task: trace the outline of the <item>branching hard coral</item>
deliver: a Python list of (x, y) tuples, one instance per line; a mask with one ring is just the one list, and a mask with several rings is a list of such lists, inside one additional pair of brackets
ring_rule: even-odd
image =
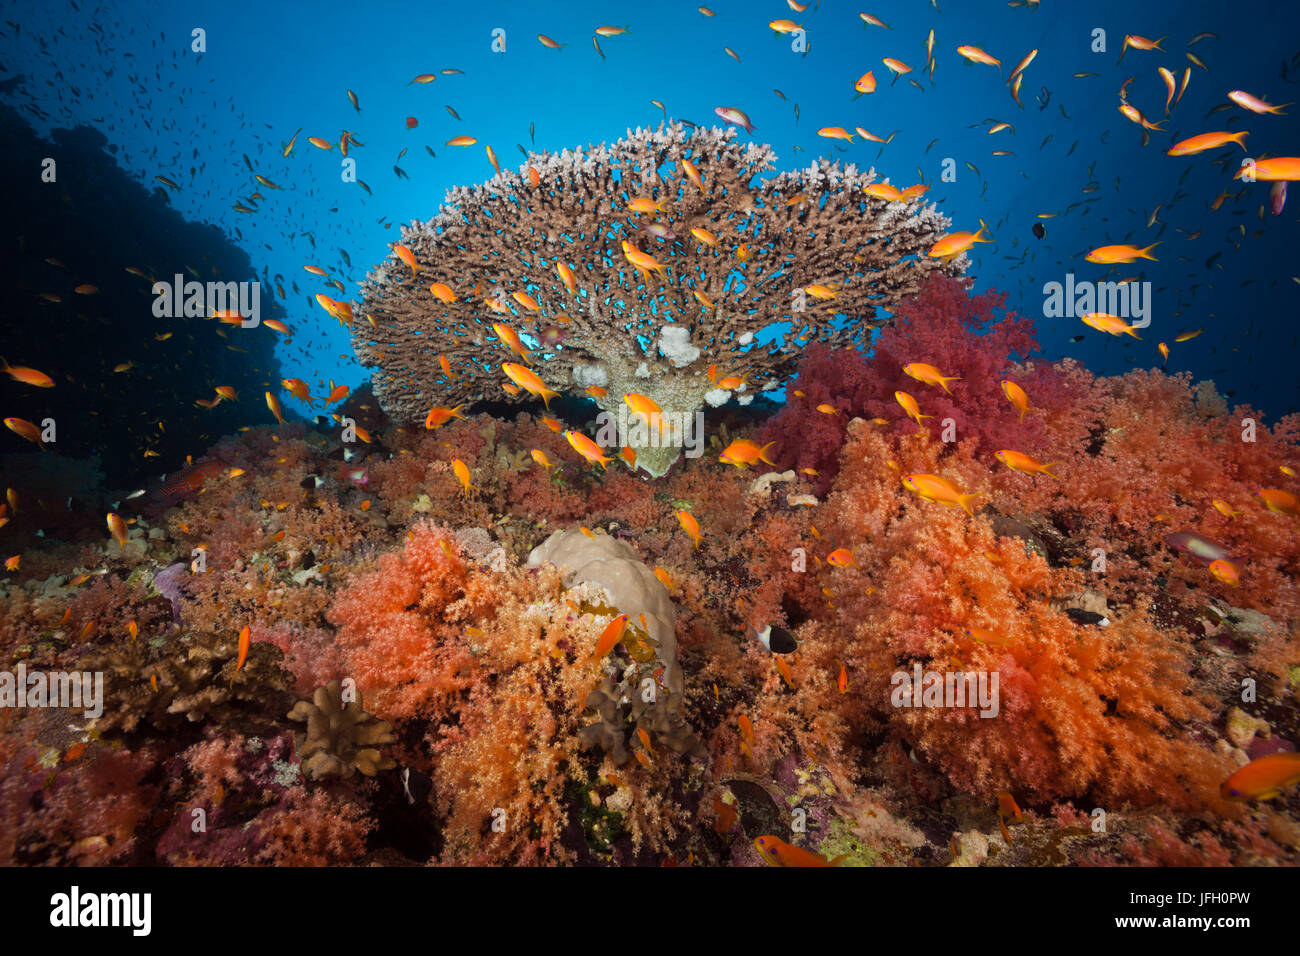
[(137, 640), (91, 651), (78, 664), (79, 669), (105, 673), (104, 712), (94, 723), (99, 732), (131, 733), (144, 724), (155, 730), (168, 730), (186, 722), (268, 719), (287, 705), (286, 694), (291, 678), (281, 667), (282, 652), (266, 642), (252, 644), (242, 667), (237, 669), (238, 636), (218, 633), (199, 633), (168, 641), (156, 647)]
[(384, 721), (377, 721), (364, 711), (363, 701), (359, 692), (354, 700), (343, 703), (341, 683), (336, 680), (316, 690), (311, 701), (298, 701), (288, 715), (289, 719), (307, 723), (306, 732), (295, 736), (295, 748), (302, 761), (304, 775), (316, 780), (331, 776), (350, 777), (357, 771), (366, 776), (374, 776), (377, 771), (395, 767), (392, 759), (381, 754), (375, 746), (394, 742), (391, 725)]
[[(825, 163), (759, 180), (776, 160), (768, 146), (738, 144), (735, 131), (673, 125), (633, 132), (613, 145), (527, 157), (525, 173), (502, 172), (483, 186), (452, 189), (435, 219), (403, 228), (401, 243), (414, 266), (396, 257), (377, 266), (363, 286), (365, 322), (352, 325), (353, 345), (363, 365), (373, 367), (374, 390), (388, 415), (405, 424), (421, 423), (430, 409), (499, 394), (499, 363), (516, 359), (491, 324), (509, 325), (540, 358), (534, 369), (546, 386), (559, 391), (601, 386), (598, 405), (616, 414), (628, 392), (650, 396), (666, 413), (691, 415), (706, 403), (719, 406), (744, 386), (720, 387), (705, 373), (710, 364), (759, 388), (773, 388), (794, 366), (799, 347), (812, 339), (836, 345), (865, 342), (877, 308), (891, 309), (935, 269), (964, 269), (965, 258), (945, 264), (923, 255), (948, 226), (934, 207), (915, 202), (886, 203), (862, 192), (876, 174)], [(651, 475), (662, 475), (677, 457), (677, 447), (662, 448), (644, 429), (622, 429), (615, 448), (629, 443)], [(755, 333), (781, 320), (793, 323), (786, 340), (754, 349)], [(699, 188), (688, 179), (682, 161), (690, 161), (704, 182)], [(851, 323), (831, 323), (836, 314), (853, 316)], [(449, 375), (440, 369), (439, 355), (447, 357)]]

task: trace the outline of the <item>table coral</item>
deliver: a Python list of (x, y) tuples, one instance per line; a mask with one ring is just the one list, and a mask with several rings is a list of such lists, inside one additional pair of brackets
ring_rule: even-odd
[[(596, 403), (616, 417), (628, 392), (650, 396), (666, 413), (692, 415), (703, 406), (753, 398), (742, 386), (723, 389), (705, 371), (714, 364), (722, 376), (745, 374), (751, 388), (773, 388), (792, 370), (802, 345), (815, 340), (838, 346), (865, 343), (879, 307), (889, 311), (933, 270), (961, 271), (965, 256), (944, 264), (923, 254), (949, 225), (934, 207), (918, 202), (889, 203), (863, 194), (875, 172), (816, 161), (807, 169), (758, 179), (776, 160), (769, 147), (736, 142), (736, 131), (671, 124), (633, 132), (614, 144), (526, 157), (522, 173), (504, 171), (482, 186), (453, 188), (435, 218), (403, 228), (400, 242), (414, 257), (415, 269), (396, 257), (377, 265), (363, 286), (365, 323), (352, 324), (353, 345), (362, 364), (372, 368), (375, 394), (391, 418), (410, 425), (423, 421), (429, 409), (500, 394), (499, 363), (516, 359), (490, 326), (501, 322), (523, 335), (544, 384), (559, 391), (601, 387)], [(680, 441), (666, 447), (645, 430), (620, 425), (614, 448), (630, 443), (648, 473), (661, 476), (678, 456)], [(643, 230), (652, 216), (634, 211), (628, 203), (649, 197), (662, 205), (656, 238)], [(786, 338), (758, 348), (755, 334), (781, 320), (793, 324)], [(622, 244), (630, 243), (664, 268), (631, 264)], [(682, 172), (681, 160), (691, 161), (707, 185), (698, 190)], [(833, 300), (825, 306), (804, 290), (815, 285), (833, 288)], [(852, 323), (832, 323), (835, 314), (853, 316)], [(451, 374), (442, 372), (438, 356), (445, 356)]]

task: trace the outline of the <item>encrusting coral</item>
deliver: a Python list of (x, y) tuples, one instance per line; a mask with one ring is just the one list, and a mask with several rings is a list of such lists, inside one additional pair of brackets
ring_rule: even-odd
[[(362, 364), (371, 367), (376, 396), (394, 421), (420, 423), (431, 409), (487, 397), (500, 398), (500, 362), (520, 359), (493, 324), (502, 323), (536, 353), (535, 373), (554, 391), (589, 389), (599, 406), (617, 417), (627, 392), (648, 396), (665, 412), (663, 440), (635, 416), (601, 445), (634, 448), (640, 468), (661, 476), (680, 452), (671, 430), (704, 406), (753, 400), (746, 388), (771, 389), (793, 369), (802, 346), (813, 340), (836, 346), (866, 343), (877, 308), (891, 309), (936, 270), (961, 271), (965, 256), (945, 262), (924, 255), (949, 225), (936, 209), (918, 201), (886, 202), (863, 193), (875, 172), (817, 162), (805, 170), (759, 179), (776, 161), (770, 147), (736, 142), (736, 131), (671, 124), (632, 132), (615, 144), (527, 157), (522, 173), (504, 171), (482, 186), (452, 188), (437, 217), (403, 228), (400, 247), (415, 265), (396, 257), (379, 264), (363, 285), (365, 321), (352, 324), (353, 345)], [(758, 347), (755, 333), (782, 320), (793, 323), (786, 338)]]

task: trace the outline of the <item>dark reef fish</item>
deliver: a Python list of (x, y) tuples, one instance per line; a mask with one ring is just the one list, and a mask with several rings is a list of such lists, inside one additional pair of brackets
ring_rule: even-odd
[(760, 631), (751, 626), (746, 629), (747, 636), (758, 641), (770, 652), (776, 654), (787, 654), (792, 653), (798, 648), (798, 644), (792, 633), (788, 630), (779, 626), (767, 625)]
[(147, 499), (150, 505), (166, 507), (197, 492), (207, 480), (220, 474), (225, 466), (219, 461), (209, 460), (172, 475), (150, 493)]

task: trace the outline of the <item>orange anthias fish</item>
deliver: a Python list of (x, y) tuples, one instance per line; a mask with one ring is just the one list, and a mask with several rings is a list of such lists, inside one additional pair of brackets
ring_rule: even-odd
[(422, 268), (418, 263), (413, 252), (407, 247), (403, 245), (394, 243), (393, 249), (400, 260), (410, 267), (413, 276)]
[(1138, 258), (1144, 258), (1152, 261), (1156, 261), (1150, 252), (1159, 242), (1144, 248), (1139, 248), (1129, 244), (1108, 245), (1094, 249), (1086, 255), (1086, 261), (1101, 264), (1117, 264), (1133, 262)]
[(1290, 103), (1278, 105), (1273, 105), (1242, 90), (1233, 90), (1228, 93), (1228, 98), (1239, 106), (1258, 114), (1286, 115), (1281, 111), (1285, 106), (1294, 105)]
[(1295, 494), (1282, 489), (1265, 488), (1252, 492), (1270, 511), (1296, 518), (1300, 517), (1300, 501)]
[(691, 161), (687, 159), (681, 159), (680, 163), (685, 174), (699, 189), (702, 194), (706, 192), (702, 182), (699, 172)]
[(898, 188), (892, 185), (884, 183), (873, 183), (864, 187), (864, 192), (875, 198), (890, 202), (897, 202), (903, 200), (903, 194)]
[(679, 522), (693, 542), (695, 551), (699, 549), (701, 537), (701, 530), (698, 522), (690, 512), (683, 510), (676, 510), (675, 514)]
[(993, 57), (980, 48), (972, 45), (962, 45), (957, 47), (957, 52), (964, 58), (973, 63), (995, 66), (1000, 68), (1002, 64), (1000, 60)]
[(1239, 586), (1241, 577), (1241, 565), (1228, 559), (1218, 559), (1211, 562), (1207, 569), (1212, 576), (1223, 583), (1233, 587)]
[(509, 348), (521, 357), (526, 365), (530, 362), (531, 355), (525, 348), (517, 332), (508, 326), (500, 323), (493, 323), (492, 328), (500, 340)]
[(1020, 420), (1023, 424), (1024, 415), (1029, 411), (1030, 405), (1028, 395), (1021, 386), (1009, 380), (1003, 380), (1000, 384), (1005, 396), (1020, 413)]
[(265, 399), (268, 407), (276, 418), (278, 423), (284, 424), (284, 420), (280, 403), (274, 394), (269, 391), (265, 393)]
[(961, 380), (959, 376), (944, 376), (938, 368), (932, 365), (923, 363), (908, 363), (903, 366), (904, 373), (920, 382), (933, 385), (938, 384), (951, 395), (951, 391), (947, 386), (946, 382)]
[(1254, 760), (1237, 770), (1221, 783), (1220, 794), (1225, 800), (1244, 801), (1270, 798), (1278, 795), (1287, 787), (1300, 783), (1300, 753), (1286, 752), (1271, 754)]
[(6, 417), (4, 421), (5, 426), (23, 438), (37, 444), (43, 451), (45, 447), (41, 439), (41, 430), (31, 422), (21, 418), (13, 417)]
[(764, 835), (754, 839), (754, 845), (760, 856), (768, 865), (779, 867), (837, 867), (849, 854), (844, 854), (832, 860), (813, 852), (789, 844), (774, 835)]
[(1243, 130), (1236, 133), (1224, 132), (1214, 132), (1201, 134), (1179, 142), (1166, 151), (1166, 155), (1177, 157), (1193, 155), (1210, 150), (1219, 148), (1230, 142), (1236, 143), (1245, 151), (1244, 138), (1248, 135), (1248, 131)]
[(471, 483), (471, 475), (470, 470), (466, 464), (457, 457), (452, 463), (453, 471), (461, 484), (463, 493), (467, 495), (471, 489), (476, 488)]
[(648, 426), (654, 427), (662, 434), (663, 430), (662, 409), (655, 401), (647, 396), (636, 393), (624, 393), (624, 400), (630, 409), (644, 420)]
[(0, 356), (0, 370), (7, 374), (16, 381), (32, 386), (45, 388), (54, 387), (55, 383), (49, 376), (33, 368), (11, 366), (4, 358)]
[(1105, 313), (1089, 313), (1080, 317), (1082, 322), (1092, 328), (1113, 335), (1127, 334), (1137, 339), (1142, 340), (1133, 327), (1120, 317)]
[(648, 254), (638, 249), (624, 239), (621, 244), (625, 258), (635, 267), (642, 272), (656, 271), (661, 272), (667, 269), (667, 265), (659, 262)]
[(826, 563), (834, 567), (847, 567), (853, 565), (853, 554), (848, 548), (838, 548), (827, 555)]
[(748, 744), (752, 746), (755, 741), (755, 737), (752, 722), (747, 715), (741, 714), (738, 718), (738, 727), (741, 733), (742, 739)]
[(525, 366), (514, 363), (503, 363), (502, 368), (514, 383), (531, 394), (543, 398), (544, 404), (549, 409), (549, 398), (558, 397), (559, 393), (546, 387), (540, 378), (531, 370)]
[(622, 614), (610, 621), (604, 630), (596, 645), (595, 649), (588, 660), (593, 661), (603, 660), (621, 640), (629, 620), (628, 615)]
[(237, 664), (234, 672), (237, 673), (242, 669), (247, 658), (250, 647), (250, 640), (251, 634), (249, 626), (245, 625), (240, 632), (238, 640), (238, 651)]
[(904, 409), (908, 416), (920, 426), (922, 418), (929, 418), (934, 416), (921, 414), (919, 406), (914, 397), (908, 393), (900, 391), (895, 391), (895, 398), (898, 404)]
[(308, 384), (301, 379), (295, 378), (287, 378), (282, 380), (282, 386), (293, 395), (305, 403), (309, 404), (313, 404), (315, 400), (310, 396)]
[(572, 269), (566, 264), (561, 262), (556, 264), (556, 271), (558, 275), (571, 295), (576, 295), (578, 290), (577, 278)]
[(118, 514), (111, 512), (107, 515), (106, 524), (112, 536), (119, 544), (119, 550), (122, 550), (127, 540), (127, 531), (125, 522)]
[(1025, 454), (1012, 450), (1004, 449), (996, 452), (995, 457), (1009, 468), (1015, 471), (1027, 474), (1041, 474), (1056, 478), (1059, 478), (1049, 470), (1061, 462), (1053, 462), (1044, 464)]
[(615, 459), (605, 456), (599, 446), (587, 436), (572, 430), (566, 430), (563, 435), (569, 443), (580, 456), (590, 463), (594, 464), (599, 463), (603, 470), (607, 469), (607, 464)]
[(428, 413), (424, 423), (426, 429), (434, 429), (440, 427), (453, 418), (467, 420), (460, 414), (463, 404), (451, 408), (439, 406), (432, 408)]
[(937, 475), (920, 473), (907, 476), (903, 481), (903, 486), (917, 494), (923, 499), (947, 507), (960, 506), (973, 517), (974, 513), (971, 504), (983, 493), (963, 493), (954, 483)]
[(1241, 179), (1248, 169), (1252, 169), (1256, 181), (1300, 181), (1300, 157), (1273, 157), (1257, 160), (1253, 167), (1241, 166), (1234, 175), (1234, 179)]
[(734, 440), (722, 453), (719, 460), (723, 463), (732, 465), (742, 469), (755, 465), (760, 461), (769, 465), (775, 465), (774, 461), (767, 457), (767, 452), (776, 442), (770, 442), (760, 447), (753, 440), (743, 439)]
[(970, 249), (977, 243), (991, 243), (993, 239), (983, 238), (986, 227), (981, 219), (980, 229), (974, 233), (967, 231), (952, 233), (942, 238), (929, 249), (926, 256), (933, 258), (947, 258), (954, 257)]
[(1004, 818), (1008, 818), (1018, 821), (1022, 818), (1022, 812), (1011, 793), (1005, 791), (997, 793), (999, 815)]

